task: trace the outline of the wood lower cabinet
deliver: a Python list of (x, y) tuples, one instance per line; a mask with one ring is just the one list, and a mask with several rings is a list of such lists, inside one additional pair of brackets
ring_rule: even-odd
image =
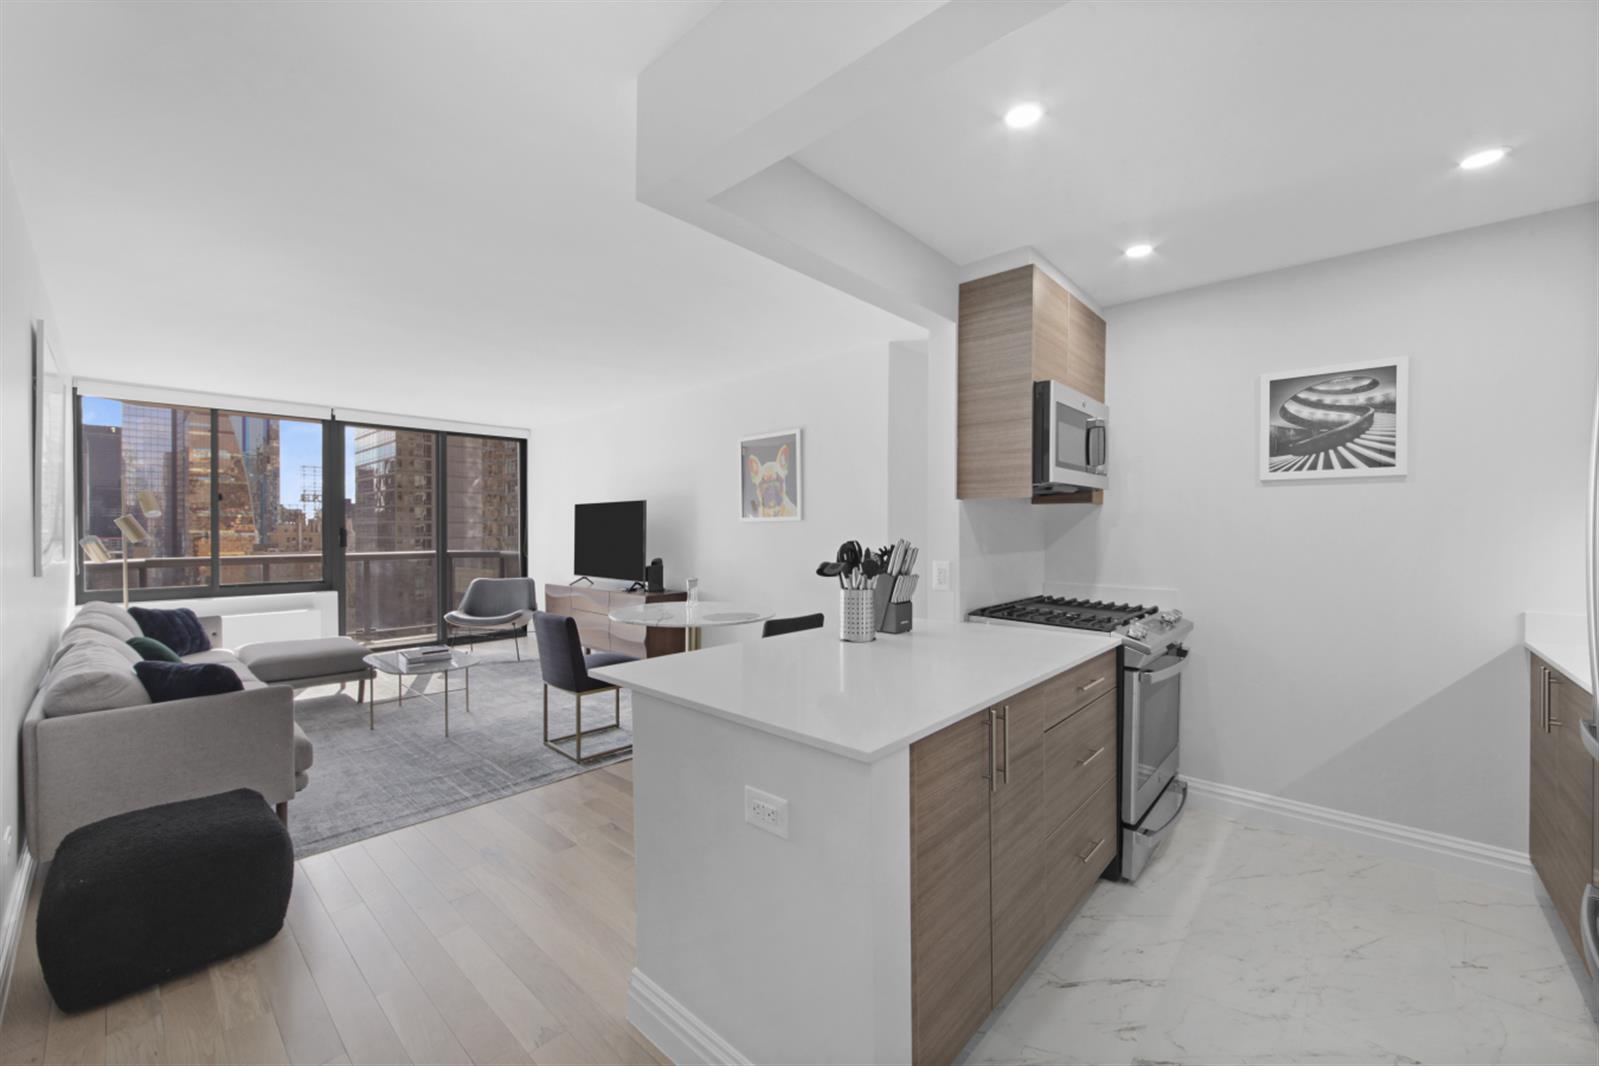
[(569, 615), (576, 620), (582, 645), (595, 651), (611, 651), (643, 658), (684, 651), (684, 631), (680, 629), (652, 628), (610, 621), (609, 613), (617, 608), (647, 603), (686, 601), (686, 592), (670, 591), (658, 593), (636, 592), (581, 586), (545, 585), (546, 610), (551, 613)]
[(956, 723), (911, 746), (911, 808), (913, 1054), (917, 1062), (950, 1062), (991, 1010), (990, 777), (994, 713), (986, 711)]
[(1088, 893), (1117, 853), (1117, 655), (1114, 651), (1053, 678), (913, 744), (910, 753), (912, 981), (913, 1060), (918, 1063), (949, 1063), (1025, 972), (1032, 960)]
[(997, 712), (995, 745), (998, 776), (990, 803), (992, 904), (992, 971), (993, 1001), (998, 1003), (1022, 974), (1040, 945), (1048, 939), (1044, 907), (1046, 874), (1043, 849), (1047, 824), (1047, 811), (1044, 772), (1044, 728), (1049, 698), (1056, 693), (1046, 684), (1029, 689), (1001, 705)]
[(1579, 731), (1581, 719), (1591, 713), (1589, 697), (1585, 691), (1535, 655), (1531, 657), (1531, 720), (1529, 816), (1529, 856), (1561, 919), (1581, 955), (1580, 902), (1595, 866), (1595, 762), (1583, 745)]

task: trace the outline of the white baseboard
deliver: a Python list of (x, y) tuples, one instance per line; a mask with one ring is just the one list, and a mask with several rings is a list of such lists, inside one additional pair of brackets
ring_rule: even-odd
[(1198, 808), (1208, 809), (1249, 823), (1269, 825), (1332, 840), (1356, 849), (1408, 861), (1455, 875), (1481, 880), (1516, 889), (1532, 889), (1535, 879), (1526, 853), (1223, 784), (1185, 777), (1189, 787), (1189, 800)]
[(751, 1062), (653, 981), (635, 968), (630, 975), (627, 1020), (646, 1037), (677, 1066), (712, 1066), (717, 1063), (732, 1066), (751, 1066)]
[(0, 1017), (4, 1017), (12, 981), (28, 895), (34, 870), (34, 861), (31, 851), (25, 846), (20, 849), (19, 858), (5, 902), (4, 914), (0, 916), (0, 955)]

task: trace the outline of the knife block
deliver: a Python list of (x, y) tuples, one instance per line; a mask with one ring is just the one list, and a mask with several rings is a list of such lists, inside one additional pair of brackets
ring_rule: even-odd
[(912, 603), (908, 601), (900, 603), (892, 603), (889, 598), (894, 581), (879, 579), (873, 588), (874, 608), (874, 617), (877, 623), (877, 631), (886, 634), (897, 634), (909, 632), (912, 627)]

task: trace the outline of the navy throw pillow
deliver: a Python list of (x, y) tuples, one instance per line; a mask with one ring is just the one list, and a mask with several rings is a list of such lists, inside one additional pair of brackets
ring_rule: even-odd
[(243, 682), (235, 672), (226, 665), (218, 663), (198, 664), (175, 663), (153, 660), (147, 660), (134, 664), (135, 673), (155, 703), (236, 692), (243, 689)]
[(174, 609), (152, 609), (132, 606), (129, 610), (145, 636), (158, 640), (180, 656), (211, 650), (210, 642), (194, 611), (186, 608)]

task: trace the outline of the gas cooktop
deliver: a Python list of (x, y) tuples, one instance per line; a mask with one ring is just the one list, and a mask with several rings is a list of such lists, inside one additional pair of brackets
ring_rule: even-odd
[(1145, 655), (1159, 655), (1166, 647), (1179, 643), (1193, 627), (1178, 610), (1161, 611), (1158, 607), (1053, 596), (1036, 596), (979, 609), (971, 612), (968, 618), (1003, 624), (1042, 625), (1116, 634), (1122, 637), (1124, 645)]
[(980, 609), (972, 612), (973, 616), (1104, 632), (1112, 632), (1139, 619), (1159, 614), (1158, 608), (1051, 596), (1037, 596)]

